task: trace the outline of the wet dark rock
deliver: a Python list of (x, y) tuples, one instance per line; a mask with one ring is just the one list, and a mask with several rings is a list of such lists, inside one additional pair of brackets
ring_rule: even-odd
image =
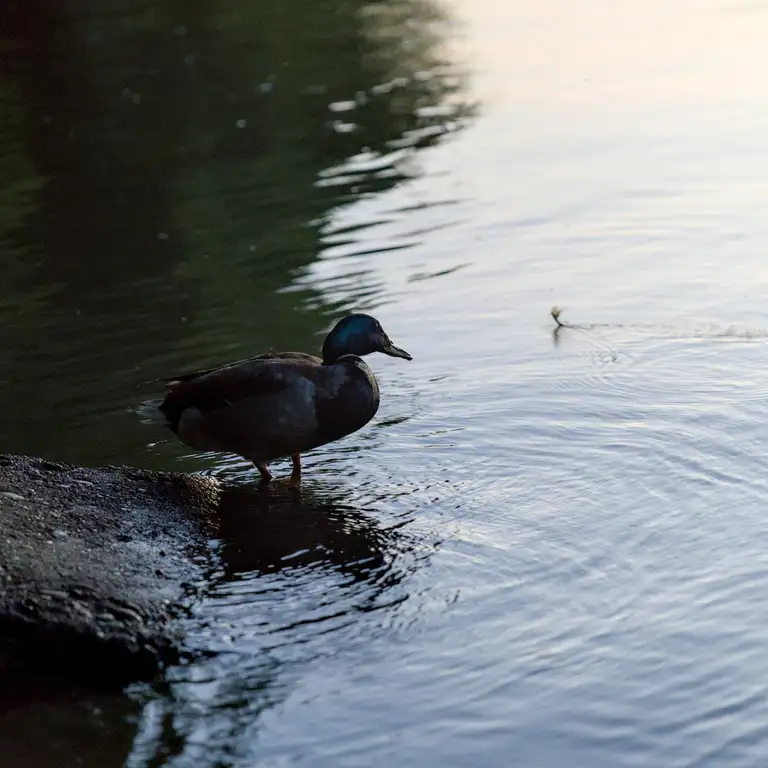
[(219, 498), (215, 484), (204, 478), (181, 474), (168, 474), (116, 467), (85, 469), (22, 456), (0, 455), (0, 674), (7, 680), (15, 677), (115, 684), (152, 677), (161, 666), (177, 659), (180, 639), (174, 628), (174, 616), (200, 580), (206, 559), (204, 546), (214, 529), (212, 519)]

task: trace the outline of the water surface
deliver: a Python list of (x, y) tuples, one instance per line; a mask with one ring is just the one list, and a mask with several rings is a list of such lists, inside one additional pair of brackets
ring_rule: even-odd
[[(768, 7), (763, 4), (599, 2), (305, 3), (297, 1), (254, 10), (233, 2), (191, 13), (181, 6), (122, 3), (118, 14), (85, 2), (45, 18), (32, 36), (18, 8), (3, 55), (13, 65), (2, 81), (4, 194), (0, 208), (3, 260), (0, 448), (90, 464), (115, 463), (213, 473), (226, 489), (203, 596), (187, 620), (189, 659), (154, 686), (132, 688), (123, 698), (59, 702), (59, 718), (40, 719), (46, 701), (12, 702), (0, 717), (0, 731), (44, 733), (78, 716), (82, 741), (59, 740), (60, 753), (107, 766), (97, 749), (110, 744), (115, 766), (564, 766), (756, 766), (768, 751), (768, 606), (765, 452), (768, 443), (765, 201), (768, 195), (768, 95), (758, 74), (768, 66)], [(378, 417), (362, 432), (308, 455), (302, 492), (254, 489), (252, 468), (235, 457), (196, 454), (139, 422), (131, 411), (151, 378), (272, 348), (316, 349), (333, 320), (353, 308), (372, 311), (415, 361), (371, 358), (384, 394)], [(553, 303), (577, 327), (554, 332)]]

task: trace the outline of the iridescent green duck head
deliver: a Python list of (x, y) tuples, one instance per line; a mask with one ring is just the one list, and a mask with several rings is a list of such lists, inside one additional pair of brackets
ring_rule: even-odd
[(374, 317), (364, 314), (352, 314), (341, 319), (328, 334), (322, 347), (323, 363), (327, 365), (335, 363), (342, 355), (355, 355), (360, 357), (375, 352), (381, 352), (389, 356), (412, 360), (409, 353), (393, 344), (378, 321)]

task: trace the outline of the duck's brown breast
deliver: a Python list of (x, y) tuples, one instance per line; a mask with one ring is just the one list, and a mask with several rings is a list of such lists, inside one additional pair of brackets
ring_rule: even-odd
[(379, 407), (380, 397), (378, 385), (373, 374), (365, 363), (359, 358), (349, 356), (328, 367), (333, 369), (325, 382), (318, 382), (315, 397), (315, 408), (318, 427), (316, 445), (321, 445), (351, 434), (366, 425), (375, 415)]

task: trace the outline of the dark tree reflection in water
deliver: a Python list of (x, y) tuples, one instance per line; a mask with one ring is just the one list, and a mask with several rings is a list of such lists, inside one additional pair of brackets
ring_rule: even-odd
[[(445, 58), (443, 36), (450, 23), (435, 4), (424, 0), (388, 3), (288, 1), (252, 4), (236, 2), (99, 3), (77, 2), (6, 3), (0, 13), (2, 180), (0, 227), (4, 292), (0, 306), (2, 358), (0, 397), (10, 415), (0, 428), (0, 449), (89, 463), (108, 460), (147, 461), (144, 431), (126, 411), (136, 401), (136, 385), (182, 366), (216, 362), (274, 346), (314, 348), (316, 332), (346, 307), (330, 304), (310, 287), (285, 291), (323, 249), (322, 232), (331, 210), (384, 190), (419, 172), (412, 154), (456, 128), (471, 111), (462, 96), (462, 78)], [(57, 430), (48, 428), (52, 412), (57, 414)]]

